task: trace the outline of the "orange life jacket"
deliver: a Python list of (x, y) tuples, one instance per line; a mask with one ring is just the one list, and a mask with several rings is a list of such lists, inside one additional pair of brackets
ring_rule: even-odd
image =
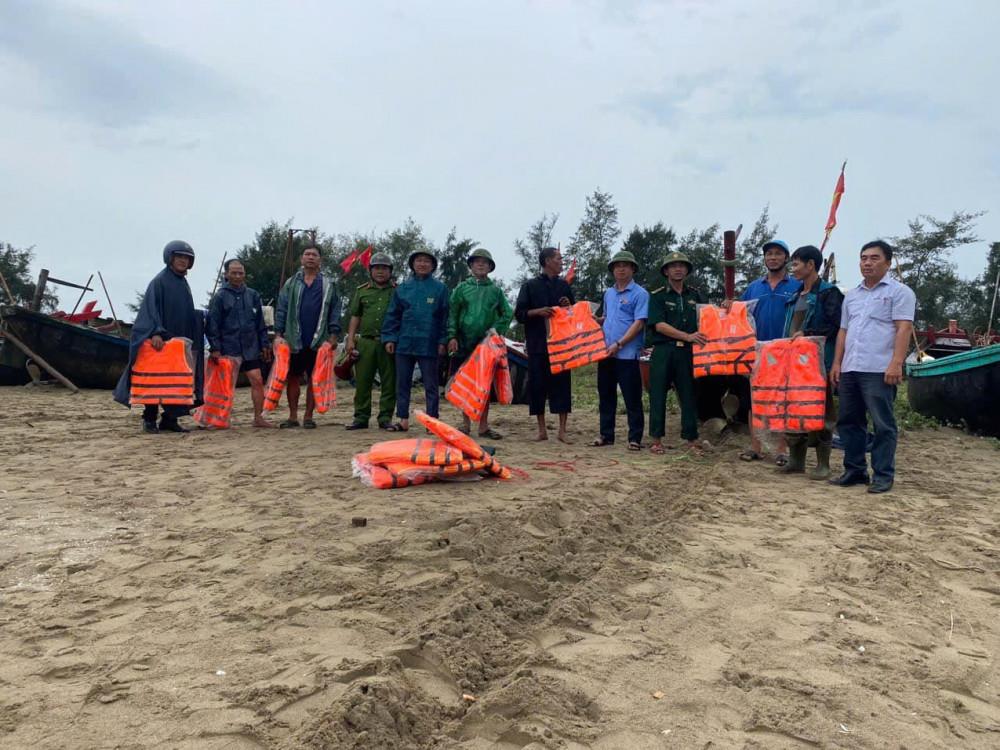
[(191, 349), (191, 340), (182, 337), (168, 339), (160, 351), (156, 351), (148, 339), (140, 345), (136, 359), (131, 369), (130, 386), (130, 405), (193, 405), (195, 377)]
[(459, 464), (464, 458), (462, 451), (443, 441), (427, 438), (412, 438), (379, 442), (372, 445), (368, 452), (369, 457), (374, 463), (381, 464), (404, 462), (428, 466), (443, 466)]
[(235, 384), (238, 376), (241, 359), (237, 357), (221, 356), (217, 360), (210, 358), (206, 364), (203, 403), (191, 414), (195, 422), (203, 427), (213, 429), (226, 429), (230, 427), (230, 420), (235, 391)]
[(265, 398), (263, 407), (264, 411), (274, 411), (278, 406), (282, 392), (286, 384), (290, 363), (290, 347), (286, 341), (274, 342), (273, 351), (273, 360), (265, 388)]
[(503, 479), (510, 478), (511, 472), (485, 452), (479, 444), (469, 436), (436, 418), (430, 416), (421, 410), (416, 410), (415, 414), (418, 420), (431, 432), (446, 442), (462, 451), (467, 458), (485, 461), (487, 469), (496, 476)]
[(325, 413), (336, 404), (336, 391), (334, 370), (335, 360), (335, 351), (333, 345), (328, 341), (322, 344), (317, 351), (316, 361), (311, 374), (311, 382), (316, 412)]
[(473, 421), (479, 421), (488, 408), (492, 388), (496, 389), (499, 403), (508, 404), (513, 401), (513, 393), (506, 353), (506, 345), (502, 337), (494, 333), (484, 338), (447, 384), (445, 391), (445, 398), (458, 408)]
[(607, 358), (607, 349), (602, 328), (593, 315), (588, 302), (581, 301), (568, 308), (556, 306), (554, 315), (548, 319), (548, 340), (547, 344), (550, 363), (550, 371), (555, 374)]
[(758, 357), (751, 379), (752, 409), (752, 425), (755, 430), (795, 433), (810, 432), (824, 429), (827, 384), (823, 372), (824, 358), (823, 339), (800, 337), (795, 339), (779, 339), (758, 344)]
[(401, 476), (394, 470), (372, 462), (368, 453), (362, 453), (354, 456), (352, 463), (355, 475), (359, 477), (364, 484), (380, 489), (390, 489), (422, 484), (433, 481), (433, 477), (416, 475), (409, 477)]
[(747, 302), (734, 301), (728, 312), (714, 305), (701, 305), (698, 309), (698, 330), (709, 340), (703, 345), (696, 344), (692, 346), (694, 378), (721, 375), (749, 375), (753, 367), (755, 356), (756, 334), (750, 319)]

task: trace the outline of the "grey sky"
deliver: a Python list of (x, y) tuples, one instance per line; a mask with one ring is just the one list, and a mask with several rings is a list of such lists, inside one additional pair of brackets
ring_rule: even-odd
[(190, 280), (200, 302), (224, 251), (237, 249), (271, 218), (332, 233), (390, 229), (412, 215), (439, 244), (453, 225), (495, 252), (501, 276), (515, 273), (512, 241), (544, 212), (558, 212), (557, 238), (566, 242), (581, 217), (585, 196), (598, 186), (614, 194), (624, 229), (661, 220), (681, 232), (719, 222), (725, 227), (751, 223), (766, 203), (789, 244), (819, 243), (840, 161), (848, 157), (847, 189), (833, 241), (843, 282), (858, 279), (853, 260), (863, 240), (905, 232), (907, 220), (921, 213), (947, 218), (955, 209), (991, 211), (978, 223), (982, 242), (955, 255), (964, 276), (981, 272), (988, 240), (1000, 240), (1000, 108), (993, 94), (1000, 71), (1000, 51), (991, 36), (1000, 25), (1000, 5), (990, 0), (943, 2), (538, 1), (534, 2), (176, 2), (0, 0), (0, 240), (36, 248), (37, 262), (61, 277), (81, 279), (100, 268), (121, 308), (160, 266), (160, 249), (170, 238), (186, 239), (200, 255)]

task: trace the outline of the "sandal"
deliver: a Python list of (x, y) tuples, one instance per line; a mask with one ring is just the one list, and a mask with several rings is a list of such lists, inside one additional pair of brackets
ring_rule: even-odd
[(312, 419), (304, 419), (301, 426), (305, 429), (314, 429), (317, 427), (316, 422)]
[(478, 435), (481, 438), (487, 438), (493, 440), (498, 440), (503, 439), (502, 434), (490, 428), (483, 432), (479, 432)]
[(289, 419), (283, 421), (279, 424), (279, 428), (281, 429), (298, 428), (300, 425), (298, 421)]
[(755, 451), (749, 449), (742, 452), (739, 456), (740, 460), (748, 462), (762, 460), (763, 456), (759, 453)]
[(652, 454), (657, 455), (664, 455), (666, 451), (665, 447), (660, 443), (653, 443), (649, 449)]
[(614, 443), (606, 440), (602, 437), (594, 440), (590, 444), (591, 447), (608, 447), (613, 446)]
[(354, 422), (346, 426), (345, 425), (345, 430), (356, 430), (367, 429), (369, 423)]
[(785, 467), (788, 463), (789, 457), (785, 454), (778, 454), (776, 457), (774, 462), (776, 467)]
[(390, 432), (405, 432), (409, 430), (407, 428), (403, 428), (400, 423), (392, 423), (384, 425), (380, 425), (380, 429), (383, 429)]
[(641, 444), (636, 442), (629, 442), (627, 448), (628, 451), (637, 452), (641, 450)]

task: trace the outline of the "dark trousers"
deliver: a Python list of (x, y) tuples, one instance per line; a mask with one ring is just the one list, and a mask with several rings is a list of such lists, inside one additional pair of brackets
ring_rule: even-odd
[(638, 359), (628, 359), (606, 358), (598, 363), (597, 383), (598, 387), (601, 438), (606, 442), (614, 443), (615, 437), (615, 424), (618, 400), (617, 393), (620, 387), (625, 405), (628, 424), (628, 442), (633, 443), (641, 443), (645, 424), (642, 400), (642, 383)]
[(694, 387), (692, 351), (689, 345), (678, 347), (675, 342), (659, 343), (653, 347), (650, 363), (649, 391), (650, 395), (650, 437), (661, 438), (665, 435), (667, 392), (671, 387), (675, 387), (681, 410), (681, 435), (684, 440), (692, 441), (698, 439), (698, 418)]
[(158, 410), (162, 408), (163, 414), (163, 418), (169, 422), (171, 420), (175, 421), (182, 416), (187, 416), (190, 412), (190, 407), (178, 405), (164, 405), (160, 406), (154, 405), (145, 405), (143, 411), (142, 419), (146, 422), (155, 423), (157, 420)]
[(571, 371), (566, 371), (556, 374), (551, 374), (549, 357), (547, 353), (528, 355), (529, 415), (543, 415), (545, 411), (546, 400), (548, 400), (549, 409), (552, 414), (571, 413), (572, 389)]
[(897, 388), (884, 382), (884, 373), (843, 372), (839, 384), (839, 417), (837, 423), (838, 433), (844, 448), (844, 471), (857, 475), (867, 474), (866, 450), (867, 432), (867, 417), (871, 417), (875, 431), (871, 461), (875, 482), (892, 482), (895, 470), (895, 454), (898, 434), (893, 407)]
[(436, 418), (439, 416), (439, 359), (437, 355), (431, 356), (421, 356), (409, 355), (396, 352), (395, 356), (396, 368), (396, 414), (399, 419), (409, 419), (410, 398), (412, 386), (412, 378), (415, 365), (419, 363), (425, 394), (427, 414)]

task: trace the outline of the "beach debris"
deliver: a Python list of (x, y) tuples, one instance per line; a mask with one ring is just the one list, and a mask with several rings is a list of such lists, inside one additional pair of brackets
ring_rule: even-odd
[(468, 703), (473, 703), (478, 701), (477, 697), (471, 694), (467, 693), (463, 693), (462, 696), (463, 701), (470, 702)]
[(860, 644), (857, 648), (858, 652), (861, 653), (865, 653), (866, 651), (865, 646), (861, 645)]
[(651, 693), (652, 697), (656, 700), (660, 700), (665, 697), (665, 693), (662, 691), (657, 690), (657, 691)]
[(851, 730), (844, 724), (840, 722), (838, 731), (845, 734), (850, 734)]
[(222, 669), (218, 669), (215, 673), (216, 676), (226, 676), (226, 672)]
[(352, 517), (351, 522), (353, 527), (367, 527), (367, 518), (358, 516), (359, 517)]
[(665, 729), (661, 731), (661, 735), (667, 736), (671, 734), (672, 733), (672, 729)]

